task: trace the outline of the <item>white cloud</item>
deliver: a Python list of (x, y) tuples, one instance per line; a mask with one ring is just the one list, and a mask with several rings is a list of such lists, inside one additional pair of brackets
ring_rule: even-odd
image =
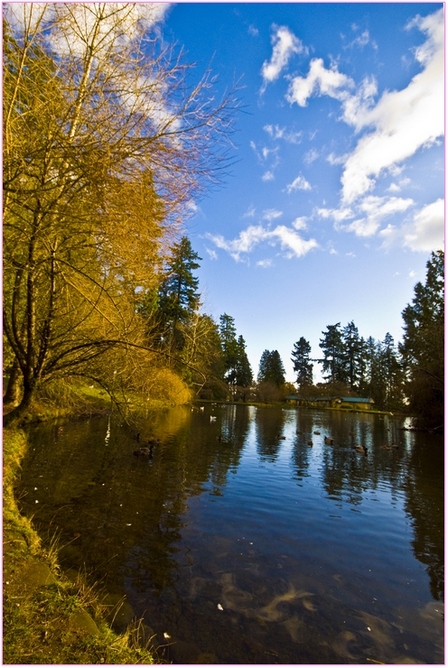
[(411, 184), (411, 180), (408, 178), (402, 178), (404, 179), (400, 179), (398, 183), (392, 182), (388, 189), (389, 192), (394, 192), (396, 193), (401, 191), (402, 189)]
[[(241, 255), (251, 253), (257, 245), (266, 242), (273, 246), (280, 245), (281, 249), (285, 252), (287, 258), (300, 257), (304, 255), (314, 248), (318, 248), (318, 242), (314, 239), (305, 240), (293, 229), (284, 225), (279, 225), (275, 228), (271, 229), (262, 225), (251, 225), (240, 233), (234, 240), (227, 240), (221, 235), (213, 235), (208, 233), (206, 236), (210, 240), (218, 247), (226, 251), (232, 256), (235, 261), (241, 261)], [(262, 262), (266, 263), (266, 259)]]
[(261, 260), (256, 263), (256, 267), (257, 266), (264, 268), (268, 268), (272, 266), (273, 264), (272, 259), (264, 259), (266, 260)]
[(311, 190), (311, 185), (301, 174), (294, 179), (294, 181), (286, 186), (286, 190), (288, 194), (297, 190)]
[(409, 248), (414, 251), (428, 252), (437, 250), (444, 247), (444, 202), (441, 198), (425, 206), (418, 211), (414, 213), (412, 220), (406, 222), (400, 227), (390, 225), (379, 234), (383, 239), (383, 246), (387, 247), (399, 244)]
[(266, 171), (262, 176), (262, 181), (264, 181), (265, 182), (274, 180), (274, 173), (271, 171)]
[(326, 69), (321, 58), (311, 59), (309, 71), (307, 77), (298, 76), (293, 78), (291, 82), (287, 93), (286, 98), (291, 104), (296, 103), (301, 107), (305, 107), (309, 98), (313, 95), (326, 95), (339, 100), (343, 100), (347, 98), (348, 94), (347, 89), (354, 86), (353, 80), (349, 77), (339, 72), (334, 64), (330, 69)]
[(259, 35), (259, 31), (255, 26), (251, 25), (250, 25), (248, 29), (248, 33), (252, 36), (255, 37)]
[(346, 123), (355, 127), (356, 131), (358, 131), (370, 123), (368, 115), (373, 105), (375, 96), (377, 95), (377, 83), (375, 77), (371, 76), (367, 76), (362, 81), (354, 95), (347, 95), (343, 101), (343, 113), (342, 118)]
[(390, 197), (386, 196), (382, 197), (370, 195), (358, 202), (356, 206), (352, 207), (342, 207), (339, 209), (318, 209), (317, 212), (321, 217), (333, 219), (335, 229), (339, 231), (353, 232), (356, 236), (365, 237), (372, 236), (378, 232), (384, 220), (390, 216), (402, 213), (409, 209), (415, 202), (409, 198)]
[(321, 217), (326, 219), (331, 218), (337, 223), (348, 219), (353, 218), (354, 214), (351, 208), (347, 207), (338, 209), (318, 208), (316, 213)]
[(356, 125), (357, 129), (364, 127), (373, 127), (374, 131), (362, 137), (351, 155), (347, 158), (341, 180), (343, 201), (349, 203), (368, 192), (375, 186), (376, 178), (384, 170), (394, 168), (422, 148), (435, 143), (444, 133), (444, 80), (443, 76), (444, 50), (444, 34), (443, 9), (423, 19), (417, 17), (408, 27), (418, 27), (427, 37), (424, 44), (415, 51), (415, 57), (425, 68), (414, 77), (406, 88), (398, 91), (386, 91), (376, 105), (369, 109), (362, 105), (354, 106), (350, 111), (345, 104), (344, 119)]
[(301, 143), (303, 136), (303, 132), (300, 131), (296, 132), (287, 130), (285, 127), (281, 127), (276, 124), (274, 125), (268, 124), (262, 128), (269, 134), (271, 138), (275, 140), (282, 139), (288, 143), (297, 144)]
[(273, 50), (271, 60), (263, 63), (261, 72), (263, 79), (263, 86), (262, 91), (265, 89), (267, 84), (273, 82), (279, 77), (281, 72), (287, 65), (290, 58), (293, 54), (299, 54), (307, 51), (301, 41), (284, 25), (279, 27), (274, 27), (275, 31), (271, 38), (271, 42), (273, 46)]
[(215, 250), (207, 248), (206, 247), (206, 251), (209, 256), (211, 260), (217, 260), (218, 256)]
[(292, 223), (292, 227), (297, 230), (302, 230), (307, 229), (307, 218), (303, 216), (301, 217), (297, 217)]
[(319, 158), (319, 152), (313, 147), (304, 155), (303, 159), (306, 164), (311, 164), (316, 160)]
[(274, 209), (267, 209), (269, 210), (264, 210), (262, 215), (262, 219), (267, 221), (270, 222), (282, 216), (284, 212)]
[(256, 210), (254, 206), (252, 204), (251, 207), (250, 205), (244, 214), (243, 213), (243, 218), (252, 218), (255, 216)]

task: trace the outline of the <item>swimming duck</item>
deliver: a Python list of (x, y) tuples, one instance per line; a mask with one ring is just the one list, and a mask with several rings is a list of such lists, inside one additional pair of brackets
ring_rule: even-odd
[(366, 455), (368, 451), (365, 445), (355, 445), (354, 448), (356, 451), (357, 452)]
[(313, 441), (311, 440), (310, 439), (307, 443), (308, 446), (311, 447), (313, 446)]
[(325, 436), (324, 439), (325, 444), (328, 445), (333, 445), (334, 443), (334, 439), (330, 437)]
[(149, 447), (141, 447), (133, 452), (133, 455), (139, 457), (147, 457), (152, 458), (153, 452), (153, 447), (152, 445)]

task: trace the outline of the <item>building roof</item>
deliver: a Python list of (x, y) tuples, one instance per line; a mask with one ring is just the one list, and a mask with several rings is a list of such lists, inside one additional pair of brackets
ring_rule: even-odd
[(338, 397), (342, 402), (349, 403), (374, 403), (373, 399), (369, 398), (353, 397)]

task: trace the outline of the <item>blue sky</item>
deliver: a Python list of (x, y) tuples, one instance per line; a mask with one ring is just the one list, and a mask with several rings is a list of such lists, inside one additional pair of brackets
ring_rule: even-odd
[[(398, 343), (402, 336), (401, 310), (412, 300), (415, 283), (425, 278), (425, 266), (431, 251), (443, 247), (444, 185), (443, 9), (441, 3), (180, 3), (169, 6), (163, 18), (162, 37), (185, 47), (186, 61), (196, 63), (199, 74), (211, 65), (222, 89), (239, 79), (244, 87), (239, 95), (245, 112), (238, 114), (233, 167), (223, 186), (196, 203), (195, 214), (186, 222), (186, 232), (202, 261), (198, 273), (205, 311), (217, 319), (224, 312), (234, 317), (237, 332), (245, 338), (248, 356), (256, 376), (262, 351), (278, 349), (291, 382), (295, 380), (290, 357), (294, 342), (302, 336), (311, 343), (313, 357), (320, 357), (319, 340), (328, 324), (355, 322), (361, 336), (383, 340), (388, 331)], [(315, 366), (315, 380), (319, 380), (319, 365)]]

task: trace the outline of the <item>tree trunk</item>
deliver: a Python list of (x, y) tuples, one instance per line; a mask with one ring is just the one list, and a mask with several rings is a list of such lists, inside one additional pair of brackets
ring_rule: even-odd
[(11, 372), (9, 377), (7, 387), (3, 399), (3, 403), (16, 406), (20, 402), (21, 388), (21, 373), (19, 363), (15, 357), (11, 368)]
[(19, 404), (10, 412), (4, 415), (4, 426), (6, 427), (11, 425), (14, 423), (20, 423), (20, 422), (30, 408), (35, 393), (36, 383), (28, 383), (24, 382), (24, 390), (22, 398)]

